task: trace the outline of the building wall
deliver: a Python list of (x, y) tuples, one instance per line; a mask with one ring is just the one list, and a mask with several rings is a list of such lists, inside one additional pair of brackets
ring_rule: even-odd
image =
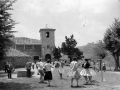
[[(41, 40), (42, 50), (41, 54), (42, 52), (42, 58), (45, 59), (45, 55), (48, 54), (52, 55), (51, 56), (51, 58), (53, 58), (52, 51), (55, 46), (55, 38), (54, 33), (55, 29), (49, 29), (45, 28), (47, 29), (41, 29), (40, 32)], [(49, 37), (46, 37), (46, 33), (49, 32)]]
[(32, 56), (32, 57), (37, 56), (41, 57), (41, 45), (16, 45), (15, 48), (17, 50), (21, 51), (21, 52), (26, 54)]

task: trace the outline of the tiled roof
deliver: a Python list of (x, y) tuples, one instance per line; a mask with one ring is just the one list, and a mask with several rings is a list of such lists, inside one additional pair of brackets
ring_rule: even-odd
[(6, 52), (6, 56), (11, 57), (29, 57), (29, 55), (23, 53), (15, 49), (11, 48), (7, 51), (9, 52)]
[(24, 37), (15, 37), (14, 39), (13, 37), (13, 42), (14, 40), (15, 44), (20, 44), (27, 45), (25, 44), (29, 45), (28, 44), (34, 45), (38, 44), (37, 45), (41, 44), (41, 41), (36, 39), (32, 39)]

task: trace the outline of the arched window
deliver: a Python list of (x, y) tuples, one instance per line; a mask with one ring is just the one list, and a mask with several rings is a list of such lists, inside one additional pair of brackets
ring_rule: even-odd
[(46, 32), (46, 37), (49, 38), (49, 32)]

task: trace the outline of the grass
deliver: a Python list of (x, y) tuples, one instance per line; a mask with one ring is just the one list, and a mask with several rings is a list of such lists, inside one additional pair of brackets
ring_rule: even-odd
[[(102, 81), (101, 83), (101, 74), (99, 71), (96, 76), (93, 77), (93, 83), (89, 85), (84, 85), (85, 81), (83, 77), (80, 78), (79, 83), (79, 87), (76, 87), (76, 82), (74, 82), (74, 86), (72, 89), (70, 86), (70, 78), (67, 77), (67, 74), (69, 70), (68, 67), (65, 67), (65, 74), (63, 75), (63, 79), (60, 79), (58, 72), (58, 69), (55, 69), (53, 73), (53, 80), (51, 82), (51, 87), (47, 87), (48, 84), (43, 83), (39, 83), (39, 78), (20, 78), (10, 79), (12, 80), (7, 79), (7, 77), (6, 74), (2, 73), (0, 73), (0, 90), (120, 90), (120, 72), (107, 71), (103, 73), (104, 79), (103, 83)], [(5, 75), (6, 77), (4, 77)]]

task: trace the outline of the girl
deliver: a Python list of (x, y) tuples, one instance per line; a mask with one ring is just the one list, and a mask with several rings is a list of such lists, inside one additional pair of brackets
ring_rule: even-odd
[(85, 63), (83, 63), (82, 68), (83, 66), (83, 70), (79, 73), (83, 76), (84, 76), (85, 80), (86, 80), (86, 84), (89, 84), (87, 83), (91, 82), (91, 78), (93, 78), (91, 76), (96, 73), (90, 68), (92, 68), (88, 59), (85, 59)]
[(64, 72), (64, 70), (63, 65), (64, 67), (63, 63), (64, 64), (61, 60), (59, 63), (59, 70), (58, 70), (60, 77), (61, 80), (62, 78), (62, 76)]
[(52, 79), (52, 74), (51, 69), (55, 67), (51, 64), (49, 59), (48, 58), (47, 62), (44, 67), (45, 71), (44, 81), (45, 80), (47, 80), (49, 84), (48, 86), (50, 86), (50, 82)]
[(68, 76), (71, 77), (71, 87), (73, 87), (73, 80), (76, 79), (77, 85), (78, 88), (78, 81), (80, 77), (80, 75), (78, 71), (78, 69), (79, 63), (78, 63), (76, 58), (73, 58), (73, 60), (70, 64), (70, 69), (71, 69)]
[(88, 61), (90, 65), (89, 67), (89, 71), (91, 75), (89, 77), (88, 75), (89, 81), (90, 83), (92, 80), (92, 76), (96, 75), (96, 73), (93, 68), (94, 67), (92, 62), (91, 59), (88, 59)]

